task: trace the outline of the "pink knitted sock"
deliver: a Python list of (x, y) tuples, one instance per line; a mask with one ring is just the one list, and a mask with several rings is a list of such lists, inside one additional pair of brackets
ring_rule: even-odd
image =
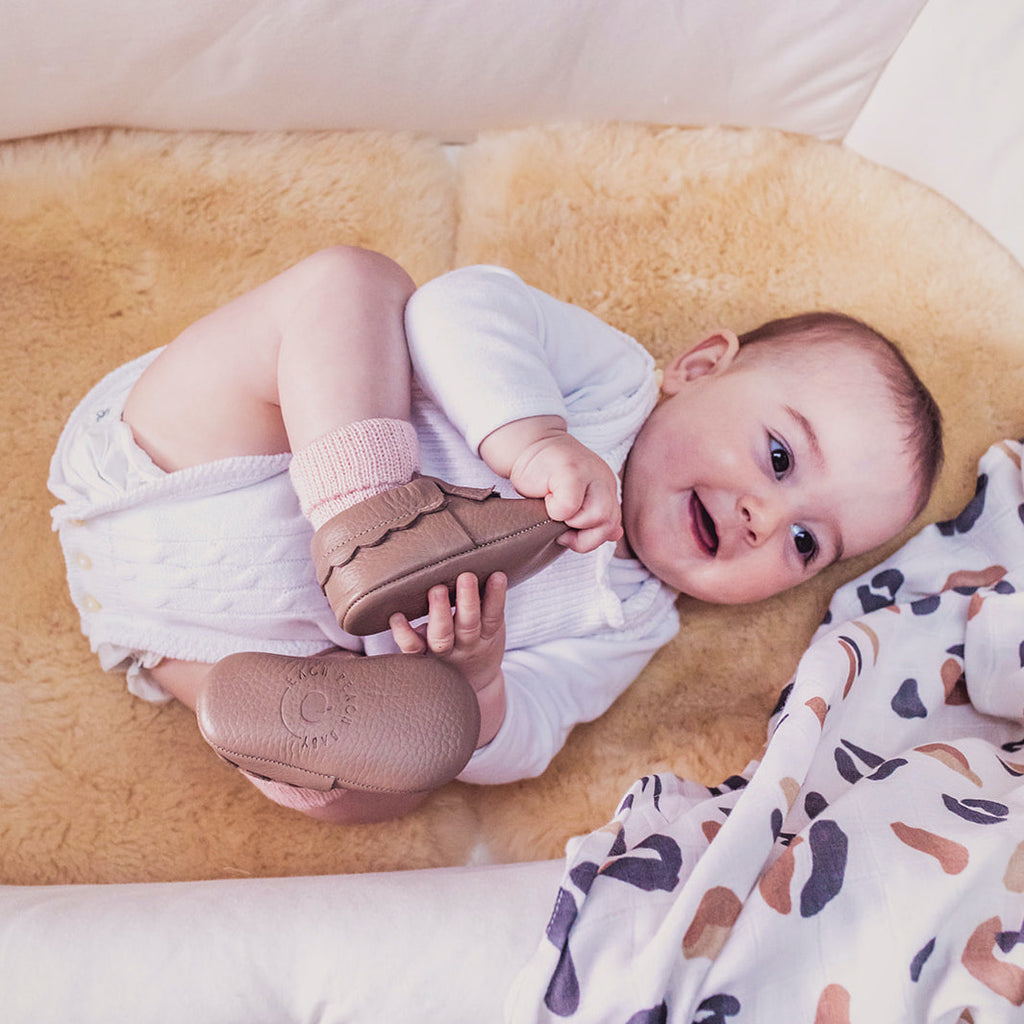
[(417, 439), (412, 425), (405, 420), (382, 418), (359, 421), (325, 434), (294, 454), (290, 466), (290, 476), (304, 514), (317, 529), (339, 512), (365, 499), (408, 482), (419, 467)]
[(246, 779), (273, 802), (288, 808), (303, 811), (307, 811), (329, 805), (342, 797), (345, 791), (337, 789), (322, 791), (275, 782), (271, 780), (260, 779), (243, 772)]

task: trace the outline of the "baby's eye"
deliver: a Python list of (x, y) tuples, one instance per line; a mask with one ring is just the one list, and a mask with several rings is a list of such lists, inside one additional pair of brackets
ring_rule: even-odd
[(791, 455), (785, 445), (776, 438), (769, 434), (769, 447), (772, 469), (776, 479), (780, 479), (786, 475), (791, 468), (792, 462)]
[(801, 557), (805, 565), (810, 563), (818, 552), (818, 545), (813, 533), (795, 523), (791, 528), (791, 534), (796, 550)]

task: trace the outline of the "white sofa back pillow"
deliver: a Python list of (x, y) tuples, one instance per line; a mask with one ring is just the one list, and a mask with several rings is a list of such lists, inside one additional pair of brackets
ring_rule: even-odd
[(677, 124), (725, 123), (776, 127), (832, 139), (843, 136), (925, 0), (854, 3), (842, 0), (521, 0), (262, 0), (42, 0), (4, 5), (0, 14), (0, 138), (96, 125), (233, 130), (343, 128), (414, 129), (451, 141), (464, 141), (481, 129), (550, 121), (614, 119)]
[(976, 4), (956, 0), (931, 0), (899, 49), (845, 140), (849, 146), (872, 160), (894, 168), (946, 195), (988, 230), (1024, 265), (1024, 0), (985, 0)]

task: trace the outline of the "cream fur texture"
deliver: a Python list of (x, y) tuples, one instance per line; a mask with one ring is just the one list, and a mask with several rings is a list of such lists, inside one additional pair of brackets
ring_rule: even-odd
[[(924, 523), (954, 513), (972, 494), (976, 459), (996, 438), (1024, 435), (1024, 270), (978, 226), (936, 194), (834, 145), (762, 130), (653, 128), (607, 123), (487, 134), (461, 151), (457, 169), (434, 139), (376, 133), (232, 135), (91, 131), (0, 145), (0, 386), (2, 390), (4, 586), (0, 598), (0, 883), (16, 884), (153, 881), (365, 871), (558, 857), (567, 838), (603, 824), (631, 781), (663, 769), (712, 785), (742, 768), (760, 749), (769, 712), (837, 586), (881, 558)], [(169, 340), (187, 323), (317, 248), (339, 241), (377, 248), (400, 260), (420, 283), (457, 264), (503, 263), (539, 287), (592, 310), (645, 343), (660, 360), (716, 325), (743, 331), (771, 317), (812, 308), (834, 308), (862, 317), (898, 341), (936, 394), (946, 416), (948, 461), (936, 495), (918, 522), (884, 551), (834, 568), (797, 591), (749, 607), (717, 608), (682, 600), (683, 630), (603, 718), (579, 728), (541, 778), (492, 789), (451, 784), (404, 821), (346, 829), (321, 825), (270, 804), (210, 752), (181, 706), (152, 707), (127, 695), (121, 677), (102, 673), (82, 636), (66, 590), (59, 546), (48, 525), (47, 463), (64, 419), (87, 388), (112, 366)]]

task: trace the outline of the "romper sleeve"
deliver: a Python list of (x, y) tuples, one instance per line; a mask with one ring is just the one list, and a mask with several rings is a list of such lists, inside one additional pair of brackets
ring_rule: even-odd
[(428, 282), (414, 293), (406, 307), (405, 326), (414, 373), (420, 386), (459, 431), (474, 452), (489, 433), (508, 422), (536, 415), (556, 415), (569, 420), (571, 412), (606, 409), (650, 375), (653, 361), (639, 343), (587, 311), (528, 286), (512, 272), (499, 267), (479, 266), (459, 269)]

